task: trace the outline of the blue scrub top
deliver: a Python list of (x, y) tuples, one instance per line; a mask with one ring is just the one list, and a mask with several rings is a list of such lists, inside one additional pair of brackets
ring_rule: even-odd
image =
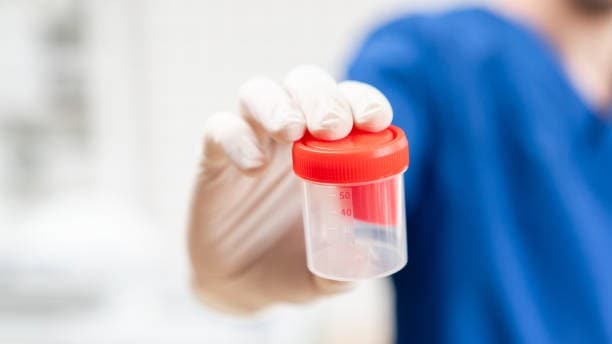
[(394, 109), (394, 122), (405, 130), (410, 141), (411, 165), (405, 176), (409, 249), (409, 262), (406, 268), (395, 275), (398, 343), (612, 343), (612, 126), (610, 122), (612, 114), (596, 113), (581, 97), (571, 84), (551, 46), (533, 31), (487, 10), (470, 8), (437, 15), (410, 16), (388, 23), (371, 34), (349, 68), (349, 78), (377, 86), (389, 99)]

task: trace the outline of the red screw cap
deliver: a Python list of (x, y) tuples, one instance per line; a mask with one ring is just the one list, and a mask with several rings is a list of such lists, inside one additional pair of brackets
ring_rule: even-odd
[(299, 177), (313, 182), (337, 184), (368, 182), (392, 176), (404, 171), (409, 166), (409, 151), (408, 142), (404, 133), (399, 127), (391, 126), (376, 134), (355, 129), (345, 138), (334, 141), (324, 141), (315, 138), (307, 132), (302, 139), (294, 143), (292, 152), (293, 160), (293, 170)]

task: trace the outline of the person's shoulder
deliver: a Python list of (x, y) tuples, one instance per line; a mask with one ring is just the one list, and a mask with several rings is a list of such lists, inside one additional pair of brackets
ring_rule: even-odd
[(400, 52), (400, 56), (415, 58), (421, 56), (429, 59), (439, 56), (445, 57), (452, 56), (457, 59), (463, 58), (471, 60), (496, 52), (503, 51), (508, 39), (512, 40), (517, 30), (514, 25), (491, 10), (479, 7), (464, 7), (441, 12), (410, 14), (397, 17), (386, 22), (374, 29), (368, 38), (366, 47), (372, 48), (382, 55), (381, 50), (388, 54), (396, 54)]
[(383, 83), (392, 82), (404, 84), (418, 80), (418, 88), (435, 95), (442, 94), (448, 84), (462, 85), (471, 80), (479, 80), (484, 77), (512, 74), (524, 66), (526, 53), (536, 47), (532, 35), (520, 25), (488, 9), (476, 7), (465, 7), (442, 12), (409, 14), (397, 17), (384, 23), (371, 31), (349, 65), (347, 76), (352, 79), (373, 83), (380, 87)]

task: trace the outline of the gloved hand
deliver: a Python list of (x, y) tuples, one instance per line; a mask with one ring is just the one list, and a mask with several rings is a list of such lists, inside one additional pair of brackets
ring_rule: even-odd
[(228, 312), (249, 313), (276, 302), (303, 302), (322, 295), (331, 294), (350, 288), (350, 284), (322, 279), (311, 274), (307, 268), (301, 212), (302, 192), (298, 179), (292, 174), (291, 159), (291, 142), (300, 139), (307, 130), (320, 139), (333, 140), (345, 137), (354, 127), (373, 132), (384, 130), (391, 122), (392, 110), (388, 101), (378, 90), (366, 84), (352, 81), (337, 83), (325, 72), (316, 66), (298, 66), (287, 75), (282, 86), (267, 78), (255, 78), (245, 83), (239, 90), (239, 113), (218, 113), (211, 116), (205, 125), (203, 155), (190, 215), (189, 249), (193, 272), (193, 284), (198, 295), (208, 305)]

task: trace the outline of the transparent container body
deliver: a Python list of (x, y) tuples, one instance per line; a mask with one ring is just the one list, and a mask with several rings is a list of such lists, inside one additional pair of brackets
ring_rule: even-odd
[(354, 281), (387, 276), (401, 269), (407, 262), (407, 246), (405, 220), (403, 173), (391, 177), (370, 182), (355, 184), (322, 184), (304, 180), (304, 222), (308, 267), (310, 271), (319, 276), (330, 279), (344, 281)]

